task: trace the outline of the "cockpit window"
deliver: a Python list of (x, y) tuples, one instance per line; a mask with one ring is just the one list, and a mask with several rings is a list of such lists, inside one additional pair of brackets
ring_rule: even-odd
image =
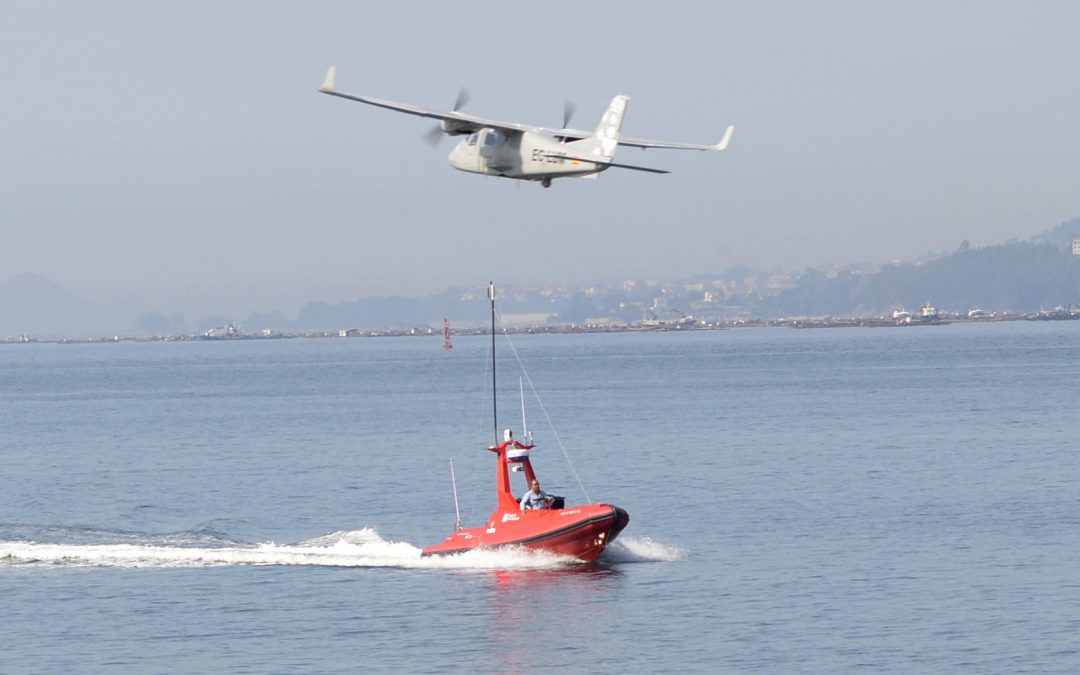
[(485, 133), (484, 144), (488, 146), (504, 144), (507, 139), (505, 135), (498, 131), (494, 130), (489, 130)]
[(474, 146), (477, 144), (479, 133), (472, 133), (468, 138), (468, 146)]

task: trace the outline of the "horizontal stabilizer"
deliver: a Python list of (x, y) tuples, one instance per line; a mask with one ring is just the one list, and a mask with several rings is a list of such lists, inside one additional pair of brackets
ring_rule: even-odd
[(667, 174), (671, 171), (607, 161), (602, 161), (595, 158), (589, 158), (558, 153), (542, 153), (543, 157), (575, 161), (596, 164), (600, 171), (608, 167), (613, 167), (659, 174)]
[(595, 162), (602, 165), (620, 168), (640, 171), (659, 174), (667, 174), (671, 171), (652, 168), (626, 164), (610, 162)]

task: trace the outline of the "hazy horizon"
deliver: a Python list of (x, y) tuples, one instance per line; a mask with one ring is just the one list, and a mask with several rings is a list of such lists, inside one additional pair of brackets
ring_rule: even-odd
[[(251, 329), (251, 325), (280, 330), (325, 330), (338, 324), (355, 324), (370, 328), (437, 322), (437, 317), (454, 316), (456, 322), (485, 324), (486, 315), (458, 302), (457, 292), (469, 292), (479, 298), (485, 296), (487, 283), (475, 280), (467, 284), (442, 287), (426, 293), (398, 293), (350, 295), (342, 288), (329, 289), (324, 296), (297, 296), (293, 304), (287, 304), (288, 294), (258, 305), (244, 300), (243, 293), (193, 296), (165, 293), (156, 295), (157, 305), (114, 298), (101, 301), (72, 293), (46, 277), (28, 272), (0, 281), (0, 304), (6, 321), (0, 328), (0, 336), (26, 334), (52, 339), (92, 335), (183, 335), (232, 324)], [(581, 284), (569, 284), (553, 278), (533, 285), (498, 281), (503, 296), (535, 293), (547, 289), (558, 291), (551, 299), (570, 298), (587, 288), (607, 289), (620, 293), (626, 280), (677, 290), (682, 283), (716, 279), (742, 283), (747, 276), (769, 277), (776, 272), (798, 278), (843, 270), (860, 274), (872, 273), (897, 261), (918, 266), (942, 259), (950, 259), (971, 244), (965, 241), (957, 249), (927, 253), (912, 260), (852, 261), (823, 268), (784, 269), (779, 266), (766, 270), (739, 263), (725, 269), (699, 272), (688, 271), (669, 278), (624, 276), (610, 279), (593, 279)], [(1045, 242), (1068, 249), (1068, 238), (1080, 233), (1080, 218), (1074, 218), (1026, 239), (1014, 238), (986, 246), (987, 251), (1016, 243)], [(418, 300), (430, 315), (421, 320), (416, 313)], [(1031, 309), (1036, 306), (1030, 303), (1007, 307)], [(517, 311), (533, 312), (536, 308), (527, 309), (518, 306)], [(996, 302), (983, 298), (978, 305)]]
[[(6, 3), (0, 45), (9, 96), (0, 116), (7, 140), (2, 172), (0, 279), (33, 272), (81, 297), (112, 305), (169, 312), (292, 311), (307, 301), (393, 295), (424, 295), (493, 278), (518, 286), (549, 283), (584, 284), (623, 278), (678, 278), (740, 264), (790, 269), (911, 257), (955, 248), (964, 239), (979, 247), (1034, 235), (1080, 214), (1080, 155), (1072, 146), (1080, 135), (1079, 59), (1073, 33), (1080, 11), (1073, 3), (907, 3), (902, 6), (841, 2), (822, 7), (795, 2), (768, 6), (628, 3), (470, 4), (468, 9), (423, 3), (186, 3), (179, 6), (110, 1), (88, 5), (20, 1)], [(630, 94), (625, 134), (691, 142), (715, 142), (729, 123), (737, 127), (729, 149), (721, 153), (621, 150), (617, 159), (673, 170), (667, 177), (609, 170), (595, 181), (558, 180), (551, 188), (459, 173), (445, 162), (454, 138), (432, 151), (420, 141), (430, 122), (316, 94), (326, 68), (335, 64), (341, 90), (447, 109), (462, 85), (471, 91), (471, 113), (558, 127), (564, 98), (578, 104), (573, 126), (590, 128), (614, 92)]]

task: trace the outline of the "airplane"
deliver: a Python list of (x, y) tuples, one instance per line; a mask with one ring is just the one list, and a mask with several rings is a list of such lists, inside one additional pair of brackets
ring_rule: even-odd
[(565, 112), (563, 128), (556, 129), (511, 122), (504, 122), (460, 112), (468, 97), (463, 89), (451, 111), (444, 112), (409, 104), (339, 92), (335, 88), (336, 67), (330, 66), (319, 92), (342, 98), (421, 117), (437, 119), (440, 123), (428, 133), (427, 139), (435, 145), (443, 134), (451, 136), (466, 136), (450, 153), (448, 160), (453, 168), (472, 173), (540, 182), (547, 189), (555, 178), (568, 177), (596, 179), (599, 173), (613, 167), (659, 174), (671, 173), (665, 170), (614, 162), (614, 155), (619, 145), (647, 148), (659, 148), (710, 151), (720, 151), (726, 149), (735, 128), (729, 125), (719, 142), (711, 145), (661, 141), (621, 136), (621, 127), (629, 97), (621, 94), (615, 96), (594, 131), (566, 129), (572, 109), (568, 104)]

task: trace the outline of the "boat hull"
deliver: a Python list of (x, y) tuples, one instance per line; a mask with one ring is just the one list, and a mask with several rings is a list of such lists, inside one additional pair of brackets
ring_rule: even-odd
[(630, 522), (626, 510), (607, 504), (594, 504), (560, 509), (549, 509), (525, 511), (495, 510), (486, 526), (457, 530), (441, 542), (423, 549), (422, 556), (451, 555), (478, 549), (516, 546), (569, 556), (588, 562), (594, 561)]

